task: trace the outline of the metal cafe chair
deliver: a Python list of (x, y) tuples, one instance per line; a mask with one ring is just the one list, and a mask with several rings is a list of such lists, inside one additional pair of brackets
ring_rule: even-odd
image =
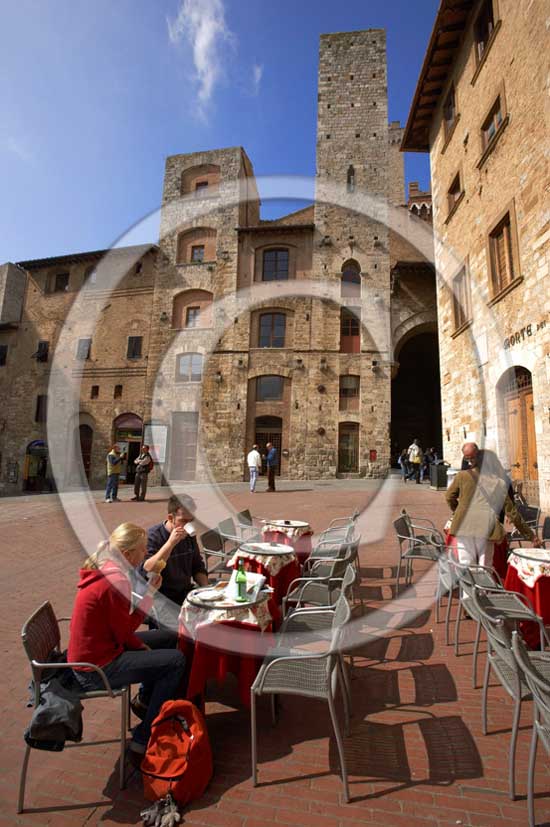
[[(299, 612), (285, 621), (287, 633), (294, 630), (294, 624), (299, 623), (299, 631), (307, 631), (308, 622), (316, 629), (314, 617), (328, 612), (331, 616), (331, 636), (324, 651), (310, 651), (306, 648), (286, 648), (284, 644), (269, 651), (251, 688), (251, 749), (253, 786), (257, 786), (257, 741), (256, 700), (258, 696), (288, 694), (327, 701), (338, 750), (345, 801), (349, 802), (349, 789), (342, 734), (338, 720), (335, 699), (337, 688), (340, 683), (345, 717), (345, 734), (349, 735), (350, 701), (346, 679), (342, 673), (342, 661), (341, 652), (344, 628), (351, 618), (351, 608), (343, 592), (334, 609), (318, 609), (313, 612)], [(272, 715), (275, 724), (275, 704), (272, 699)]]
[[(550, 680), (548, 672), (550, 668), (550, 653), (537, 653), (536, 661), (532, 658), (533, 653), (527, 649), (518, 632), (512, 631), (512, 650), (517, 664), (530, 691), (533, 699), (533, 725), (528, 768), (527, 793), (529, 827), (535, 827), (534, 794), (534, 778), (538, 741), (541, 741), (546, 751), (550, 756)], [(544, 674), (541, 668), (541, 662), (545, 665)]]
[[(54, 660), (55, 653), (60, 654), (60, 635), (59, 622), (49, 601), (45, 601), (27, 620), (21, 631), (23, 646), (30, 662), (34, 687), (34, 705), (36, 709), (40, 702), (40, 683), (45, 670), (70, 669), (74, 667), (86, 667), (100, 674), (104, 689), (86, 692), (80, 691), (76, 696), (81, 700), (92, 700), (98, 698), (120, 698), (121, 703), (120, 716), (120, 736), (119, 785), (122, 790), (125, 786), (125, 763), (126, 729), (129, 719), (129, 698), (130, 686), (119, 689), (113, 689), (102, 669), (91, 663), (60, 663)], [(23, 812), (26, 782), (31, 748), (27, 743), (21, 770), (17, 810), (18, 814)], [(70, 618), (60, 618), (61, 622)]]
[[(491, 594), (476, 588), (472, 594), (473, 602), (487, 636), (488, 649), (482, 696), (482, 733), (487, 735), (487, 709), (489, 680), (492, 669), (502, 686), (514, 702), (514, 712), (509, 752), (509, 794), (511, 799), (515, 800), (515, 756), (522, 701), (532, 699), (531, 691), (519, 667), (512, 651), (512, 633), (518, 622), (516, 617), (499, 608), (495, 609), (490, 602)], [(531, 652), (528, 657), (547, 679), (550, 679), (550, 661), (547, 653)], [(539, 625), (541, 640), (541, 647), (548, 643), (542, 620), (531, 610), (529, 620)]]
[(407, 514), (402, 514), (393, 523), (398, 542), (399, 552), (399, 557), (396, 580), (396, 593), (399, 594), (399, 587), (402, 566), (405, 566), (405, 585), (409, 586), (412, 580), (413, 569), (411, 562), (415, 559), (437, 562), (444, 544), (443, 536), (434, 528), (428, 535), (416, 536), (415, 531), (415, 526)]
[[(225, 571), (225, 564), (231, 555), (225, 552), (223, 541), (218, 531), (213, 528), (200, 535), (200, 543), (206, 570), (208, 575), (214, 574), (219, 575)], [(218, 561), (211, 570), (209, 568), (209, 558), (214, 557)]]
[(282, 602), (282, 613), (285, 618), (290, 607), (299, 608), (304, 605), (326, 607), (333, 606), (337, 601), (341, 592), (343, 580), (349, 565), (354, 565), (358, 550), (359, 541), (347, 546), (344, 554), (336, 557), (319, 559), (314, 564), (307, 575), (296, 579), (290, 583), (287, 593)]

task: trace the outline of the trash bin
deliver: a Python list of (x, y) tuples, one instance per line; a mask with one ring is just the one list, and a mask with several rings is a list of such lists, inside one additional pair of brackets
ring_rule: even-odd
[(438, 464), (431, 464), (430, 469), (430, 488), (436, 490), (447, 489), (447, 472), (448, 466), (442, 462)]

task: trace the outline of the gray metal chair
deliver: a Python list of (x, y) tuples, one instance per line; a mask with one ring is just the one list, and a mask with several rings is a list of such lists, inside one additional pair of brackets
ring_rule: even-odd
[[(482, 696), (482, 733), (487, 735), (487, 709), (489, 680), (492, 669), (502, 685), (515, 703), (509, 752), (509, 794), (511, 799), (515, 800), (515, 756), (522, 701), (531, 699), (531, 692), (512, 652), (512, 633), (518, 624), (518, 618), (510, 616), (506, 611), (491, 604), (491, 594), (477, 588), (472, 592), (472, 601), (487, 635), (488, 649)], [(546, 679), (550, 679), (550, 661), (545, 653), (531, 652), (530, 659), (539, 669)], [(542, 644), (547, 644), (543, 621), (531, 610), (529, 620), (539, 625)], [(530, 608), (526, 601), (526, 609)]]
[[(230, 558), (230, 554), (225, 551), (225, 546), (222, 538), (217, 530), (212, 529), (200, 535), (200, 543), (202, 550), (203, 558), (208, 575), (215, 574), (219, 575), (225, 572), (225, 563)], [(214, 557), (218, 561), (211, 570), (209, 568), (209, 558)]]
[[(37, 707), (40, 702), (40, 685), (43, 674), (46, 670), (80, 668), (85, 667), (98, 673), (103, 681), (104, 689), (87, 692), (78, 692), (78, 699), (89, 700), (108, 697), (121, 699), (119, 778), (120, 789), (125, 788), (125, 763), (126, 727), (129, 720), (129, 687), (113, 689), (102, 669), (92, 663), (59, 663), (54, 660), (55, 653), (60, 653), (60, 635), (59, 622), (49, 601), (45, 601), (26, 621), (21, 631), (23, 646), (30, 662), (34, 687), (34, 706)], [(21, 770), (17, 810), (18, 814), (23, 812), (26, 781), (31, 748), (27, 744)], [(69, 618), (60, 618), (62, 622)]]
[(284, 618), (287, 614), (289, 606), (299, 608), (305, 605), (324, 607), (334, 606), (340, 595), (344, 578), (349, 565), (355, 565), (359, 541), (356, 541), (345, 548), (345, 554), (331, 558), (323, 558), (315, 561), (307, 576), (297, 578), (290, 583), (287, 592), (282, 601), (282, 612)]
[(253, 786), (257, 786), (257, 744), (256, 699), (262, 695), (272, 695), (272, 713), (275, 722), (275, 709), (274, 696), (288, 694), (325, 700), (328, 704), (339, 756), (345, 801), (349, 802), (349, 789), (344, 750), (344, 745), (336, 710), (335, 698), (338, 686), (341, 685), (345, 719), (345, 734), (349, 734), (350, 702), (346, 680), (342, 673), (342, 662), (341, 653), (344, 627), (350, 621), (351, 609), (343, 593), (334, 609), (320, 609), (310, 612), (299, 612), (287, 619), (286, 632), (294, 631), (298, 623), (301, 631), (307, 631), (307, 623), (317, 632), (315, 617), (329, 613), (331, 618), (331, 635), (320, 651), (308, 651), (307, 644), (300, 648), (286, 648), (284, 643), (269, 652), (251, 688), (251, 749)]
[(533, 725), (528, 768), (527, 794), (529, 827), (535, 827), (534, 794), (534, 774), (538, 742), (539, 738), (547, 752), (550, 756), (550, 680), (546, 669), (544, 675), (539, 666), (543, 660), (550, 668), (550, 653), (537, 653), (537, 662), (532, 658), (533, 653), (527, 649), (519, 634), (515, 630), (512, 634), (512, 648), (515, 659), (533, 698)]
[(397, 536), (399, 549), (399, 559), (396, 578), (396, 593), (399, 594), (399, 586), (402, 567), (405, 563), (405, 586), (411, 585), (413, 571), (412, 560), (419, 559), (436, 563), (441, 554), (441, 550), (444, 546), (444, 540), (440, 533), (434, 528), (425, 535), (415, 535), (415, 526), (408, 515), (403, 513), (393, 523), (394, 528)]

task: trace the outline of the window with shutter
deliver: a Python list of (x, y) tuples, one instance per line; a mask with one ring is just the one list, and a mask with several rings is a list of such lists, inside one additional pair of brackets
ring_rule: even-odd
[(506, 213), (504, 217), (491, 232), (489, 237), (490, 251), (491, 280), (494, 294), (496, 295), (503, 290), (513, 281), (516, 276), (516, 268), (514, 262), (514, 250), (512, 242), (512, 233), (510, 213)]
[(127, 356), (128, 359), (140, 359), (142, 354), (142, 337), (133, 336), (135, 337), (128, 337), (128, 341)]
[(76, 359), (83, 361), (90, 359), (91, 348), (92, 338), (83, 338), (78, 340)]

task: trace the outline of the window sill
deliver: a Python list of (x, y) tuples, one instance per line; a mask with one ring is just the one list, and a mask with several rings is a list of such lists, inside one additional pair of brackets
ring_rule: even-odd
[(453, 339), (455, 339), (472, 325), (472, 319), (468, 319), (464, 323), (454, 330), (450, 337)]
[(453, 136), (457, 126), (460, 120), (460, 113), (458, 113), (451, 127), (445, 137), (443, 146), (441, 150), (441, 155), (444, 154)]
[(523, 276), (521, 275), (515, 278), (500, 291), (495, 295), (491, 299), (487, 304), (488, 307), (491, 307), (496, 304), (520, 284), (523, 280)]
[(445, 219), (444, 224), (448, 224), (451, 219), (454, 215), (464, 198), (465, 194), (465, 190), (463, 190), (456, 201)]
[(479, 170), (482, 168), (495, 148), (501, 136), (509, 122), (509, 115), (507, 114), (503, 120), (498, 130), (495, 134), (492, 139), (483, 152), (476, 166)]
[(485, 62), (490, 51), (496, 36), (501, 26), (501, 20), (498, 20), (488, 41), (485, 49), (481, 58), (477, 64), (476, 69), (473, 76), (471, 80), (471, 87), (475, 86), (478, 76), (485, 63)]
[(203, 260), (205, 261), (185, 262), (176, 262), (176, 266), (181, 267), (195, 267), (203, 265), (209, 265), (211, 266), (217, 264), (216, 260)]
[(205, 326), (189, 327), (175, 327), (171, 326), (170, 328), (172, 331), (187, 332), (185, 333), (192, 332), (198, 332), (206, 330), (212, 330), (212, 325), (208, 326), (204, 325)]

